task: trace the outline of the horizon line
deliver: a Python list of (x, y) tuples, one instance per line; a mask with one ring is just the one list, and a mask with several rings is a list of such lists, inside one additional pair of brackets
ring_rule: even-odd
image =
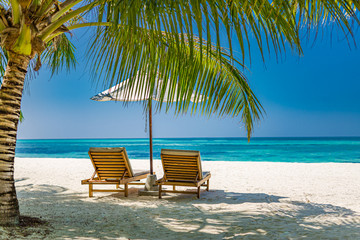
[[(21, 138), (16, 140), (103, 140), (132, 139), (149, 139), (149, 137), (127, 137), (123, 138)], [(252, 139), (267, 138), (317, 138), (360, 138), (360, 136), (280, 136), (276, 137), (251, 137), (250, 140)], [(238, 139), (242, 139), (247, 140), (247, 137), (157, 137), (152, 139), (222, 139), (227, 138)]]

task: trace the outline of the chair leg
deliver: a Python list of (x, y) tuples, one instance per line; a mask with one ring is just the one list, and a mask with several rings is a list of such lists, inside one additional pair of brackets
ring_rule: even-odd
[(207, 186), (206, 191), (209, 191), (209, 178), (207, 181)]
[(201, 186), (197, 187), (197, 198), (200, 198), (200, 187)]
[(128, 183), (123, 184), (125, 185), (125, 191), (124, 194), (125, 192), (125, 197), (128, 197)]
[(93, 197), (93, 184), (89, 184), (89, 197)]
[(159, 188), (159, 199), (163, 198), (162, 197), (162, 186), (160, 183)]

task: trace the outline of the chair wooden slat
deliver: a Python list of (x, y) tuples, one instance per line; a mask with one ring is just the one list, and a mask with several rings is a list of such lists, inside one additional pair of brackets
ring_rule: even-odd
[(170, 161), (185, 162), (197, 162), (197, 158), (193, 158), (189, 159), (191, 158), (186, 159), (178, 158), (168, 158), (170, 157), (166, 158), (164, 157), (162, 158), (166, 161)]
[(122, 164), (113, 164), (115, 163), (111, 164), (107, 164), (99, 163), (97, 165), (98, 168), (126, 168), (126, 166)]
[(171, 163), (180, 164), (184, 164), (197, 165), (197, 160), (192, 161), (175, 159), (163, 159), (164, 162), (171, 164)]
[(116, 162), (120, 163), (125, 164), (124, 161), (125, 163), (125, 159), (121, 158), (93, 158), (94, 161), (99, 162)]
[(116, 162), (110, 161), (112, 162), (102, 161), (93, 161), (98, 165), (110, 165), (123, 166), (127, 166), (123, 163)]
[(118, 159), (123, 157), (122, 154), (118, 154), (120, 155), (97, 155), (93, 156), (95, 155), (92, 156), (94, 160), (95, 159)]
[(195, 179), (196, 175), (190, 176), (177, 175), (173, 174), (168, 174), (167, 177), (167, 179), (172, 179), (183, 180), (187, 180), (196, 181)]
[(197, 167), (197, 163), (196, 161), (192, 162), (182, 161), (181, 162), (177, 161), (171, 161), (165, 160), (163, 161), (165, 164), (174, 165), (181, 165), (190, 166)]
[(171, 166), (167, 165), (166, 168), (170, 170), (171, 169), (176, 169), (183, 170), (187, 171), (185, 170), (194, 171), (198, 171), (198, 170), (191, 167), (183, 166)]
[(125, 167), (116, 167), (118, 166), (114, 167), (106, 167), (109, 166), (114, 166), (112, 165), (102, 165), (98, 167), (98, 171), (105, 170), (111, 170), (124, 171), (125, 169)]
[(186, 161), (196, 161), (196, 158), (194, 157), (186, 157), (178, 156), (174, 157), (168, 156), (163, 156), (164, 159), (168, 160), (172, 160), (177, 161), (175, 160), (179, 161), (177, 160)]
[(107, 155), (114, 156), (121, 156), (123, 155), (119, 152), (92, 152), (92, 156), (96, 157), (99, 156), (109, 156)]
[(185, 179), (189, 180), (189, 179), (193, 181), (196, 181), (195, 178), (196, 175), (191, 175), (193, 176), (187, 175), (186, 176), (179, 174), (167, 174), (166, 177), (167, 175), (167, 179), (178, 179), (180, 180)]
[(198, 156), (177, 156), (163, 155), (163, 158), (166, 159), (179, 159), (177, 160), (181, 159), (181, 161), (185, 161), (187, 160), (191, 161), (195, 159), (197, 159)]

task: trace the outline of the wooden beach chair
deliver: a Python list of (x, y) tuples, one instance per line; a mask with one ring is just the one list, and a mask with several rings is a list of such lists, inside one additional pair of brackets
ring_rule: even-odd
[[(147, 177), (151, 173), (148, 171), (133, 171), (125, 148), (121, 147), (117, 148), (90, 148), (89, 152), (88, 152), (92, 163), (94, 167), (95, 171), (91, 178), (87, 179), (81, 181), (81, 184), (89, 184), (89, 197), (93, 197), (93, 192), (124, 192), (125, 197), (129, 196), (128, 195), (128, 185), (144, 185), (144, 183), (137, 182), (133, 183), (134, 181), (138, 181)], [(116, 185), (116, 189), (93, 189), (93, 184), (109, 184)], [(124, 190), (119, 189), (119, 184), (124, 184)]]
[[(161, 152), (161, 159), (163, 167), (164, 172), (164, 176), (156, 182), (159, 186), (159, 198), (161, 198), (163, 192), (176, 193), (197, 194), (197, 197), (200, 198), (200, 187), (205, 186), (207, 191), (209, 191), (209, 180), (211, 176), (210, 172), (202, 172), (200, 153), (199, 151), (178, 150), (162, 149)], [(175, 186), (196, 187), (198, 191), (177, 191)], [(174, 190), (163, 190), (162, 187), (164, 185), (172, 185)]]

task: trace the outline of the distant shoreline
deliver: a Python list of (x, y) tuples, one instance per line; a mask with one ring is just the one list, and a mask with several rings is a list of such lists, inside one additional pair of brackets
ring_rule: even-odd
[[(306, 136), (302, 136), (300, 137), (251, 137), (251, 140), (258, 139), (343, 139), (352, 138), (354, 139), (359, 138), (360, 140), (360, 136), (318, 136), (312, 137)], [(23, 139), (16, 139), (21, 141), (28, 140), (122, 140), (133, 139), (138, 140), (142, 139), (147, 140), (149, 138), (146, 137), (142, 138), (49, 138), (43, 139), (45, 138)], [(175, 137), (171, 138), (167, 137), (160, 137), (156, 138), (156, 137), (152, 139), (240, 139), (247, 140), (247, 138), (245, 137)]]

